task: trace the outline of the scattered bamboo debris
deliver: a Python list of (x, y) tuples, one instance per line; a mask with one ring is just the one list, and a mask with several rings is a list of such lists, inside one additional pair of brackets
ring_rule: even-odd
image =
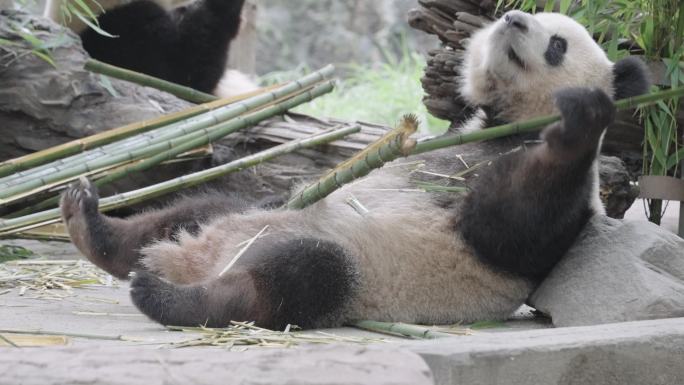
[(101, 340), (123, 341), (136, 342), (145, 341), (138, 338), (119, 335), (106, 335), (92, 334), (78, 333), (64, 332), (40, 330), (3, 329), (0, 329), (0, 334), (7, 336), (8, 334), (27, 335), (50, 336), (66, 337), (90, 339)]
[(220, 277), (224, 275), (239, 259), (249, 248), (255, 241), (261, 237), (264, 232), (268, 229), (269, 225), (266, 225), (253, 237), (248, 240), (247, 242), (231, 260), (218, 275)]
[(5, 333), (0, 335), (0, 347), (11, 346), (16, 348), (27, 347), (63, 346), (69, 344), (69, 337), (62, 335), (45, 335), (23, 334)]
[(185, 347), (208, 346), (222, 347), (227, 349), (244, 348), (251, 346), (283, 348), (287, 348), (305, 344), (337, 344), (341, 343), (354, 344), (365, 344), (387, 342), (381, 338), (370, 338), (341, 336), (330, 333), (318, 331), (309, 332), (293, 331), (294, 327), (289, 326), (283, 331), (276, 331), (255, 326), (253, 322), (241, 322), (231, 321), (231, 325), (225, 328), (187, 327), (169, 327), (170, 330), (186, 332), (200, 333), (201, 337), (170, 344), (171, 347), (180, 348)]
[(59, 300), (72, 295), (72, 289), (87, 286), (111, 286), (119, 284), (109, 275), (91, 263), (83, 260), (21, 260), (7, 262), (0, 265), (0, 287), (13, 289), (18, 288), (20, 295), (24, 295), (28, 291), (35, 292), (35, 297), (45, 299), (55, 299)]

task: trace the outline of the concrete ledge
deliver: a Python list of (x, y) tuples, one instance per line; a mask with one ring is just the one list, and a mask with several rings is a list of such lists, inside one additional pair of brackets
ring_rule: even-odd
[(552, 384), (573, 385), (630, 385), (669, 385), (684, 384), (684, 318), (609, 324), (597, 326), (575, 327), (517, 332), (505, 332), (447, 339), (427, 343), (410, 343), (402, 346), (423, 356), (433, 372), (436, 384), (455, 384), (548, 385)]
[(294, 349), (260, 350), (233, 352), (210, 348), (167, 349), (163, 350), (142, 349), (136, 346), (99, 348), (93, 346), (76, 348), (4, 348), (0, 349), (0, 384), (24, 385), (83, 384), (113, 385), (222, 384), (273, 384), (374, 385), (378, 384), (397, 385), (427, 385), (433, 383), (429, 368), (417, 354), (388, 347), (338, 346), (323, 346)]

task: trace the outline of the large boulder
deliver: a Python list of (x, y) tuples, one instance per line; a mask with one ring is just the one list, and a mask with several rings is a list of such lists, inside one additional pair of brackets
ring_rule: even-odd
[(576, 244), (529, 299), (530, 305), (551, 316), (555, 326), (575, 326), (663, 318), (684, 317), (684, 239), (649, 222), (634, 222), (617, 220), (602, 216), (593, 218), (579, 238)]

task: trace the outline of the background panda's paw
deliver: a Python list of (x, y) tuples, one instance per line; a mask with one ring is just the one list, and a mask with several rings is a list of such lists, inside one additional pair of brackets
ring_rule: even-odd
[(566, 88), (555, 93), (556, 104), (561, 113), (565, 128), (569, 131), (582, 131), (599, 135), (614, 119), (616, 111), (612, 100), (605, 92), (599, 89), (581, 88)]
[(60, 205), (62, 216), (66, 224), (67, 224), (86, 215), (96, 214), (98, 212), (99, 198), (96, 188), (87, 178), (83, 177), (73, 184), (62, 194)]

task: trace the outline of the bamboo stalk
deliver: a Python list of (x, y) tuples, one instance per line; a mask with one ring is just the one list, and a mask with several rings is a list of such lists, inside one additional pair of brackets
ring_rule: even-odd
[[(239, 129), (249, 126), (267, 118), (277, 115), (319, 96), (329, 92), (333, 89), (333, 83), (329, 81), (314, 88), (310, 91), (300, 94), (292, 98), (245, 116), (235, 118), (207, 129), (202, 129), (168, 141), (114, 155), (110, 157), (89, 162), (36, 179), (27, 181), (8, 188), (0, 192), (0, 204), (6, 204), (14, 200), (13, 197), (28, 191), (56, 181), (63, 180), (96, 169), (104, 168), (108, 166), (143, 158), (152, 157), (132, 166), (128, 170), (141, 170), (194, 148), (205, 145)], [(107, 177), (109, 182), (124, 175), (118, 172)]]
[(269, 87), (232, 98), (218, 100), (211, 102), (190, 107), (181, 111), (168, 114), (155, 118), (132, 123), (63, 144), (6, 161), (0, 162), (0, 178), (10, 175), (23, 176), (20, 171), (25, 170), (59, 159), (126, 138), (134, 135), (139, 134), (186, 119), (247, 98), (252, 97), (271, 90), (276, 87)]
[[(227, 174), (245, 169), (287, 153), (337, 140), (347, 135), (360, 131), (360, 126), (350, 126), (279, 145), (249, 156), (212, 168), (129, 192), (108, 197), (100, 200), (100, 208), (103, 212), (134, 204), (185, 188), (191, 187), (217, 178)], [(36, 213), (22, 217), (4, 220), (0, 220), (0, 237), (7, 236), (12, 234), (59, 221), (61, 211), (57, 208)]]
[(392, 323), (366, 320), (362, 320), (350, 325), (354, 327), (370, 331), (396, 335), (398, 334), (404, 336), (422, 339), (435, 339), (449, 337), (453, 337), (451, 334), (431, 330), (428, 328), (416, 325), (401, 323)]
[(408, 138), (417, 130), (418, 124), (417, 118), (413, 115), (405, 115), (396, 129), (389, 132), (352, 158), (339, 165), (313, 184), (307, 187), (290, 199), (286, 206), (289, 209), (301, 209), (325, 197), (346, 183), (366, 175), (375, 168), (379, 168), (385, 163), (409, 154), (415, 145), (415, 140)]
[[(507, 124), (484, 129), (464, 134), (446, 135), (442, 137), (426, 141), (418, 144), (412, 154), (418, 154), (455, 145), (482, 141), (528, 132), (537, 131), (549, 124), (561, 120), (560, 115), (549, 115), (538, 117), (527, 121)], [(660, 100), (684, 96), (684, 87), (680, 87), (624, 99), (615, 102), (615, 106), (617, 110), (624, 110), (654, 103)]]
[(195, 103), (204, 103), (213, 101), (218, 99), (216, 96), (199, 91), (189, 87), (176, 84), (168, 81), (144, 74), (112, 65), (93, 59), (89, 59), (83, 68), (92, 72), (101, 74), (135, 83), (141, 85), (154, 88), (174, 95), (182, 99)]
[(8, 188), (12, 185), (25, 182), (29, 179), (55, 173), (67, 168), (106, 156), (112, 156), (128, 151), (145, 147), (181, 136), (238, 116), (246, 112), (280, 100), (291, 95), (295, 94), (324, 80), (334, 72), (334, 67), (329, 65), (321, 69), (292, 82), (283, 85), (272, 91), (263, 93), (246, 99), (242, 101), (211, 110), (204, 114), (172, 124), (149, 133), (132, 137), (120, 142), (115, 143), (60, 161), (53, 165), (49, 164), (32, 170), (24, 177), (0, 178), (0, 188)]

